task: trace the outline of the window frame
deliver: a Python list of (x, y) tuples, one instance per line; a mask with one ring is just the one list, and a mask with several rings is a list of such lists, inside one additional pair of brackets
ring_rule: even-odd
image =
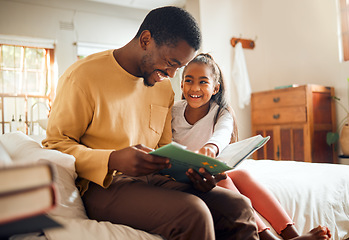
[[(36, 94), (32, 94), (26, 91), (19, 93), (0, 93), (0, 100), (1, 122), (0, 120), (1, 127), (0, 131), (3, 133), (7, 132), (10, 127), (11, 123), (11, 119), (5, 119), (9, 117), (4, 115), (6, 109), (5, 104), (6, 100), (9, 101), (17, 101), (14, 99), (18, 99), (19, 102), (23, 101), (24, 103), (23, 110), (24, 108), (24, 113), (15, 111), (14, 115), (19, 115), (24, 114), (22, 117), (25, 123), (25, 127), (24, 132), (27, 134), (32, 134), (34, 125), (33, 118), (33, 108), (38, 108), (37, 103), (43, 103), (50, 107), (55, 95), (55, 73), (54, 69), (55, 49), (55, 45), (53, 41), (43, 39), (25, 38), (21, 38), (14, 36), (8, 36), (0, 35), (0, 45), (8, 45), (27, 48), (38, 48), (46, 50), (45, 61), (45, 71), (46, 75), (45, 80), (45, 89), (44, 93)], [(31, 121), (28, 120), (30, 117)]]

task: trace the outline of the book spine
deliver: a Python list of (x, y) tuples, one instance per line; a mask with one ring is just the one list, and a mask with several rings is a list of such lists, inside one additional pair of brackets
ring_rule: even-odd
[(8, 194), (9, 196), (16, 195), (21, 195), (21, 193), (23, 193), (37, 190), (38, 189), (45, 188), (49, 188), (51, 192), (51, 202), (48, 206), (36, 211), (34, 211), (30, 213), (19, 215), (17, 216), (4, 219), (0, 219), (0, 225), (23, 219), (35, 216), (46, 213), (53, 209), (57, 206), (57, 191), (54, 183), (51, 184), (46, 186), (23, 190), (19, 192)]
[[(5, 171), (12, 171), (16, 169), (21, 169), (36, 168), (41, 165), (47, 168), (49, 172), (50, 178), (49, 182), (41, 184), (36, 185), (32, 187), (27, 187), (26, 189), (20, 188), (22, 189), (12, 190), (8, 190), (5, 192), (1, 192), (0, 190), (0, 197), (4, 196), (8, 194), (15, 194), (19, 192), (22, 192), (26, 190), (32, 190), (38, 188), (44, 187), (50, 185), (55, 182), (56, 177), (57, 175), (56, 170), (53, 164), (46, 162), (40, 162), (42, 163), (28, 164), (21, 164), (17, 165), (5, 166), (4, 168), (0, 168), (0, 172)], [(2, 179), (0, 175), (0, 181), (4, 181), (5, 182), (9, 180), (4, 178), (3, 177)], [(25, 179), (22, 180), (25, 181)]]

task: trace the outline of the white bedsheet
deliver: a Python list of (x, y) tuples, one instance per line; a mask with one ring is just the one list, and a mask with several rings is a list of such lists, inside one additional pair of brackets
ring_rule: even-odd
[[(333, 164), (309, 163), (289, 161), (256, 160), (246, 160), (237, 167), (247, 170), (274, 194), (291, 217), (300, 233), (305, 233), (319, 225), (327, 226), (331, 230), (334, 240), (339, 239), (345, 239), (349, 238), (349, 166), (345, 165)], [(264, 221), (269, 226), (268, 222)]]
[[(349, 238), (349, 166), (345, 165), (307, 163), (287, 161), (257, 160), (246, 160), (237, 167), (246, 169), (257, 179), (269, 189), (270, 189), (283, 206), (294, 221), (298, 230), (303, 234), (319, 224), (328, 226), (332, 233), (334, 240), (340, 240)], [(22, 133), (18, 132), (0, 135), (0, 140), (14, 162), (52, 161), (57, 165), (57, 178), (58, 192), (60, 196), (59, 206), (49, 214), (66, 227), (62, 228), (44, 231), (48, 240), (72, 239), (77, 240), (101, 239), (106, 240), (110, 239), (123, 240), (127, 239), (152, 240), (162, 240), (160, 236), (154, 235), (119, 224), (112, 224), (108, 222), (99, 222), (87, 219), (82, 202), (74, 183), (76, 175), (74, 165), (75, 157), (53, 150), (42, 149), (38, 143)]]

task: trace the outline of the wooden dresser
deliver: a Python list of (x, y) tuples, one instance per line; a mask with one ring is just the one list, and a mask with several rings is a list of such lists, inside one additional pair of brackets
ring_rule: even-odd
[(315, 85), (303, 85), (305, 86), (294, 87), (253, 93), (251, 98), (252, 122), (252, 135), (260, 134), (271, 137), (268, 143), (261, 149), (254, 154), (254, 159), (294, 160), (297, 161), (314, 162), (337, 163), (337, 155), (332, 147), (328, 146), (326, 142), (326, 134), (330, 131), (335, 131), (336, 127), (335, 108), (334, 102), (331, 98), (334, 94), (334, 88)]

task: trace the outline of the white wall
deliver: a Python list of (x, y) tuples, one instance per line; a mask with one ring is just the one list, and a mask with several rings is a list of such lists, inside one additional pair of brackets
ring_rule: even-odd
[[(335, 87), (336, 95), (343, 99), (343, 103), (348, 103), (348, 85), (346, 80), (349, 76), (349, 62), (341, 63), (339, 59), (337, 0), (265, 0), (261, 1), (251, 0), (187, 0), (187, 8), (199, 21), (203, 34), (203, 42), (202, 51), (211, 53), (221, 67), (226, 80), (231, 81), (232, 56), (234, 50), (230, 43), (230, 38), (242, 36), (243, 38), (256, 39), (256, 47), (252, 50), (244, 50), (251, 83), (253, 91), (268, 90), (281, 85), (287, 85), (293, 83), (304, 84), (308, 83), (325, 85)], [(51, 39), (56, 43), (56, 56), (59, 68), (58, 75), (62, 74), (64, 70), (76, 60), (76, 49), (75, 42), (86, 42), (119, 46), (125, 44), (134, 36), (147, 11), (103, 4), (82, 0), (0, 0), (0, 35), (14, 35), (18, 36)], [(241, 140), (251, 135), (250, 106), (240, 110), (237, 105), (237, 96), (235, 85), (230, 82), (230, 89), (231, 103), (237, 114)], [(73, 23), (74, 30), (65, 30), (60, 28), (60, 22)], [(338, 108), (338, 119), (344, 118), (344, 111)]]
[[(212, 53), (216, 60), (220, 65), (227, 80), (231, 81), (231, 72), (233, 49), (229, 42), (232, 37), (241, 37), (251, 39), (257, 38), (254, 50), (244, 50), (252, 91), (259, 91), (272, 89), (275, 87), (294, 83), (301, 84), (318, 84), (334, 87), (337, 96), (348, 106), (348, 84), (346, 79), (349, 78), (349, 62), (341, 63), (339, 59), (337, 0), (265, 0), (261, 1), (251, 0), (220, 0), (219, 3), (208, 0), (200, 0), (200, 18), (203, 34), (203, 51)], [(243, 109), (238, 109), (235, 84), (231, 84), (231, 102), (237, 115), (241, 139), (250, 136), (251, 132), (250, 107)], [(337, 107), (338, 119), (344, 118), (345, 113)]]
[[(58, 68), (58, 77), (77, 59), (75, 42), (92, 43), (118, 47), (126, 43), (132, 39), (136, 33), (140, 24), (147, 12), (146, 10), (140, 10), (80, 0), (75, 0), (71, 1), (65, 0), (12, 0), (10, 1), (0, 0), (0, 35), (12, 35), (24, 37), (30, 37), (54, 40), (56, 47), (56, 57)], [(68, 25), (68, 27), (62, 27), (62, 23)], [(73, 29), (69, 28), (73, 25)]]

